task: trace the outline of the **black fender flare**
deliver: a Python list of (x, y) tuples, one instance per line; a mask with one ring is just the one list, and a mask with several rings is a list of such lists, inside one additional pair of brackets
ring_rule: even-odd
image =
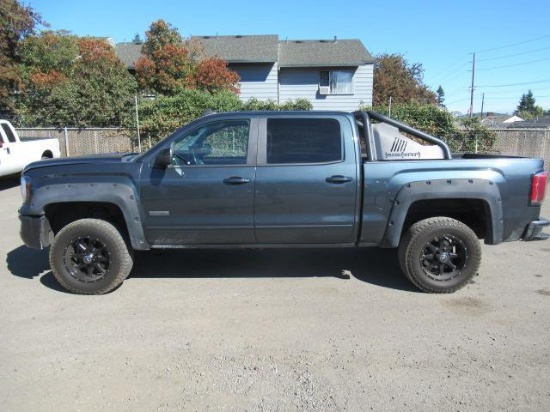
[(405, 184), (397, 193), (393, 202), (393, 206), (388, 220), (387, 227), (381, 246), (388, 248), (394, 248), (398, 246), (402, 233), (406, 217), (411, 206), (415, 202), (420, 200), (441, 199), (472, 199), (485, 201), (490, 211), (490, 226), (486, 241), (489, 244), (497, 244), (503, 241), (503, 214), (501, 193), (497, 184), (489, 179), (442, 179), (415, 181)]
[(116, 205), (121, 211), (125, 221), (132, 247), (136, 250), (146, 250), (150, 248), (146, 240), (142, 224), (142, 212), (135, 186), (122, 180), (109, 182), (77, 182), (48, 184), (35, 188), (30, 205), (21, 209), (20, 214), (39, 216), (43, 216), (48, 205), (54, 204), (80, 202), (108, 203)]

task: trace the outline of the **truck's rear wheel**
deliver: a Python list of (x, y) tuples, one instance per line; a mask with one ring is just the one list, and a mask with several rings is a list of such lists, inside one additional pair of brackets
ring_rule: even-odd
[(63, 287), (72, 292), (82, 294), (103, 294), (111, 291), (121, 284), (131, 271), (133, 261), (131, 251), (119, 231), (111, 224), (105, 221), (97, 219), (82, 219), (71, 223), (61, 229), (55, 238), (51, 246), (49, 255), (50, 265), (55, 277)]
[(398, 254), (401, 267), (408, 279), (421, 290), (432, 293), (452, 293), (466, 285), (477, 272), (481, 261), (481, 248), (475, 233), (466, 225), (454, 219), (443, 217), (436, 217), (420, 221), (411, 226), (400, 242)]

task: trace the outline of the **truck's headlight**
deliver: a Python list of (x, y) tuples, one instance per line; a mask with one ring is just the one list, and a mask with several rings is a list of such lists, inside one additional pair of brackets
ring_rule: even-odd
[(30, 199), (32, 192), (31, 182), (31, 178), (27, 176), (21, 176), (21, 186), (20, 184), (21, 191), (21, 195), (24, 203), (28, 202)]

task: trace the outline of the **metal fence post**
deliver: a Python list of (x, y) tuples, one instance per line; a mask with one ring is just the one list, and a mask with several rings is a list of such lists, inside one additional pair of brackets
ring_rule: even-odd
[(70, 157), (70, 151), (69, 147), (70, 147), (69, 143), (69, 139), (67, 127), (65, 127), (64, 130), (64, 136), (66, 153), (66, 157)]
[(99, 152), (99, 144), (98, 139), (97, 130), (94, 130), (93, 133), (95, 149), (95, 154), (98, 154)]

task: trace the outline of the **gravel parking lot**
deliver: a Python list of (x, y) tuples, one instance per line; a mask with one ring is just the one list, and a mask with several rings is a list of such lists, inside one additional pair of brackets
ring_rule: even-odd
[[(395, 251), (373, 249), (351, 250), (191, 251), (136, 254), (135, 270), (119, 289), (105, 296), (77, 296), (62, 291), (49, 269), (47, 252), (27, 249), (20, 240), (17, 214), (20, 198), (17, 182), (1, 181), (0, 242), (4, 264), (0, 266), (0, 411), (441, 411), (550, 411), (550, 241), (483, 246), (484, 258), (480, 272), (473, 283), (453, 295), (430, 295), (415, 291), (400, 272)], [(544, 216), (550, 216), (550, 201), (544, 207)]]

